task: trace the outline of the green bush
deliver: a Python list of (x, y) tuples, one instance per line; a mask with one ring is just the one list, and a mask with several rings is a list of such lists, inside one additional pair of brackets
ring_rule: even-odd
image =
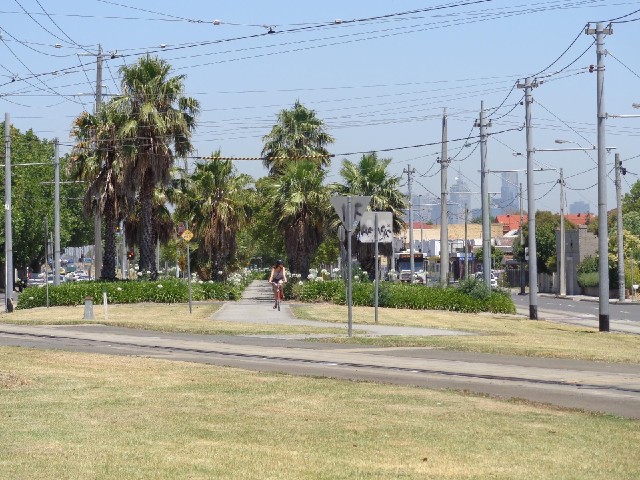
[(476, 277), (471, 276), (466, 279), (462, 280), (459, 285), (459, 289), (463, 292), (475, 298), (484, 300), (488, 299), (491, 295), (491, 289), (485, 282), (481, 280)]
[(578, 285), (584, 288), (591, 287), (597, 287), (599, 284), (599, 274), (596, 270), (596, 272), (584, 272), (578, 273), (577, 278)]
[[(144, 302), (167, 303), (184, 303), (188, 301), (188, 282), (178, 279), (164, 279), (160, 281), (82, 282), (75, 282), (65, 283), (58, 286), (48, 286), (49, 306), (71, 306), (84, 304), (86, 297), (92, 297), (95, 303), (102, 303), (103, 292), (106, 292), (108, 303), (137, 303)], [(247, 282), (241, 281), (237, 283), (192, 282), (192, 297), (193, 301), (214, 300), (235, 300), (240, 298)], [(23, 309), (47, 306), (47, 289), (42, 287), (28, 287), (19, 296), (17, 308)]]
[[(509, 295), (500, 291), (482, 290), (476, 286), (475, 294), (471, 294), (459, 288), (426, 287), (417, 284), (382, 282), (380, 286), (379, 297), (379, 305), (384, 307), (397, 308), (441, 310), (464, 312), (516, 313), (515, 306)], [(346, 304), (346, 287), (342, 281), (328, 281), (326, 282), (302, 282), (295, 285), (292, 290), (293, 298), (306, 302), (328, 302), (340, 304)], [(352, 288), (353, 305), (360, 306), (374, 306), (374, 284), (354, 282)], [(482, 291), (482, 295), (477, 294)]]

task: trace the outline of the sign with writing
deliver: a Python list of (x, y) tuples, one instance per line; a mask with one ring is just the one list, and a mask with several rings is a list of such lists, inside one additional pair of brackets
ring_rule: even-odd
[(330, 200), (336, 212), (342, 223), (346, 226), (348, 231), (351, 231), (353, 227), (355, 227), (363, 214), (365, 213), (371, 198), (370, 196), (351, 196), (351, 218), (347, 219), (348, 196), (332, 196)]
[(194, 235), (193, 234), (190, 230), (186, 229), (181, 235), (181, 236), (186, 242), (190, 242)]
[(375, 217), (377, 214), (378, 220), (378, 243), (391, 243), (393, 239), (393, 214), (390, 212), (374, 212), (368, 211), (363, 213), (360, 222), (360, 227), (359, 240), (363, 243), (375, 243)]

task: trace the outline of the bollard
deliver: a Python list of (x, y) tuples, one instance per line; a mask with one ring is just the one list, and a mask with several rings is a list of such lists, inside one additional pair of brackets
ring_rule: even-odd
[(84, 319), (87, 320), (92, 320), (94, 319), (93, 308), (93, 298), (91, 297), (85, 297)]

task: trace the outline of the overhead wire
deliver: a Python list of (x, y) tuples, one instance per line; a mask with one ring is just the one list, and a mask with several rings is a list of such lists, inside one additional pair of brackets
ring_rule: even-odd
[(607, 51), (607, 55), (612, 57), (613, 58), (630, 72), (635, 76), (640, 79), (640, 75), (620, 60), (608, 50)]

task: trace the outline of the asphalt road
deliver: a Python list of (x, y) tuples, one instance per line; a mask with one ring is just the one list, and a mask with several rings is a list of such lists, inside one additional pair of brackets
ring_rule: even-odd
[[(598, 328), (599, 306), (597, 298), (576, 296), (560, 298), (552, 295), (541, 294), (537, 296), (538, 317), (548, 320)], [(640, 302), (610, 302), (609, 310), (610, 331), (617, 332), (640, 334)], [(528, 316), (529, 312), (529, 295), (521, 295), (513, 293), (512, 297), (519, 313)]]

